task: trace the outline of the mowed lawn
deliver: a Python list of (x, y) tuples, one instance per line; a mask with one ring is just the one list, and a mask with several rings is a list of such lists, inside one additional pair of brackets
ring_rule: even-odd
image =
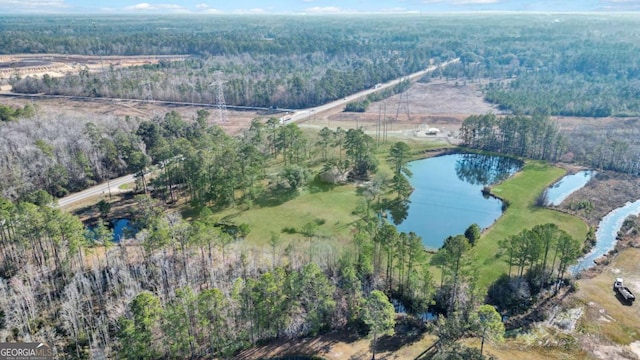
[(282, 231), (286, 229), (294, 229), (299, 231), (306, 224), (310, 222), (318, 222), (317, 237), (336, 237), (344, 236), (350, 233), (352, 223), (359, 218), (352, 214), (357, 205), (364, 199), (356, 193), (356, 187), (352, 185), (332, 187), (316, 187), (312, 186), (303, 190), (298, 195), (287, 201), (269, 206), (262, 206), (256, 205), (249, 210), (242, 207), (229, 209), (215, 215), (224, 221), (231, 221), (236, 224), (246, 223), (250, 225), (251, 230), (245, 241), (257, 245), (267, 245), (271, 237), (271, 232), (275, 232), (284, 240), (298, 239), (304, 236), (300, 234), (290, 234)]
[[(306, 224), (310, 222), (320, 223), (317, 228), (317, 238), (343, 238), (352, 236), (352, 224), (359, 218), (352, 213), (358, 206), (364, 203), (364, 198), (358, 194), (356, 186), (351, 184), (336, 186), (321, 183), (316, 180), (301, 190), (298, 195), (289, 199), (282, 199), (272, 204), (268, 205), (258, 203), (251, 207), (241, 206), (224, 210), (215, 215), (224, 222), (231, 222), (235, 224), (246, 223), (250, 225), (251, 231), (247, 237), (247, 242), (257, 245), (267, 245), (271, 237), (271, 232), (275, 232), (284, 240), (297, 240), (305, 236), (299, 233), (291, 234), (282, 230), (287, 229), (294, 229), (299, 231)], [(393, 139), (375, 149), (375, 155), (378, 159), (378, 174), (385, 174), (390, 179), (392, 175), (392, 169), (388, 159), (389, 148), (397, 141)], [(414, 159), (423, 157), (426, 150), (435, 148), (450, 147), (444, 143), (417, 141), (408, 141), (411, 147), (411, 154)], [(314, 173), (320, 168), (313, 168)]]
[(483, 235), (473, 250), (474, 264), (478, 272), (480, 285), (484, 288), (494, 281), (502, 274), (508, 272), (508, 265), (503, 258), (497, 257), (500, 251), (498, 243), (501, 240), (518, 233), (524, 229), (530, 229), (539, 224), (554, 223), (577, 239), (585, 240), (588, 229), (588, 225), (579, 218), (553, 210), (535, 207), (534, 204), (537, 197), (550, 185), (565, 175), (566, 170), (536, 161), (527, 161), (522, 171), (504, 182), (492, 187), (492, 193), (501, 198), (510, 202), (510, 206), (503, 214)]

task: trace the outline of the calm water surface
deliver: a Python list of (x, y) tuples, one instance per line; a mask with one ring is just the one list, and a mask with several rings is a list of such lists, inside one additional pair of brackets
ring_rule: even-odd
[(116, 242), (120, 242), (123, 238), (127, 237), (125, 235), (125, 231), (130, 229), (130, 220), (125, 218), (121, 218), (123, 219), (118, 219), (113, 221), (114, 226), (113, 231), (113, 241)]
[(405, 232), (413, 232), (422, 237), (425, 248), (438, 249), (446, 237), (463, 233), (471, 224), (476, 223), (482, 228), (490, 226), (502, 213), (502, 202), (497, 199), (484, 197), (481, 191), (483, 187), (506, 179), (522, 167), (522, 162), (506, 157), (472, 154), (454, 154), (413, 161), (409, 166), (414, 176), (409, 180), (415, 189), (410, 197), (406, 213), (391, 210), (392, 217), (399, 230)]
[(547, 204), (555, 206), (560, 205), (569, 195), (585, 186), (593, 176), (594, 176), (598, 173), (592, 170), (586, 170), (584, 171), (580, 171), (574, 174), (564, 176), (561, 180), (557, 182), (547, 189)]

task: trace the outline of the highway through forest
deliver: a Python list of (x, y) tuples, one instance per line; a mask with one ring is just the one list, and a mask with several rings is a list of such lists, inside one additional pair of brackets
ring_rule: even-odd
[(384, 83), (377, 87), (364, 90), (341, 99), (330, 102), (326, 104), (311, 108), (294, 111), (289, 120), (285, 121), (286, 123), (295, 122), (307, 119), (311, 117), (315, 114), (340, 107), (344, 107), (347, 103), (366, 97), (367, 95), (387, 89), (397, 85), (405, 80), (414, 81), (439, 68), (443, 68), (453, 63), (459, 62), (460, 58), (456, 58), (437, 65), (433, 65), (425, 69), (409, 75)]
[[(364, 90), (339, 100), (315, 107), (300, 110), (284, 109), (277, 109), (280, 111), (287, 111), (292, 112), (291, 118), (284, 123), (296, 122), (307, 119), (318, 113), (344, 106), (349, 102), (362, 98), (372, 93), (384, 90), (394, 86), (406, 80), (414, 81), (430, 72), (453, 63), (459, 62), (459, 57), (442, 63), (438, 65), (433, 65), (421, 71), (382, 84), (375, 88)], [(111, 180), (76, 193), (71, 194), (63, 198), (58, 199), (58, 203), (59, 207), (65, 207), (92, 197), (102, 195), (116, 194), (120, 192), (119, 186), (135, 181), (135, 176), (131, 174)], [(1, 95), (32, 97), (51, 97), (75, 99), (80, 98), (73, 96), (9, 94), (5, 93)], [(211, 106), (215, 107), (217, 105), (205, 104), (184, 103), (160, 101), (153, 101), (156, 103), (163, 104), (205, 106)], [(80, 97), (83, 100), (90, 101), (95, 100), (134, 101), (149, 102), (149, 100), (111, 99), (102, 98)], [(226, 106), (230, 108), (258, 109), (265, 110), (269, 108), (234, 107)]]

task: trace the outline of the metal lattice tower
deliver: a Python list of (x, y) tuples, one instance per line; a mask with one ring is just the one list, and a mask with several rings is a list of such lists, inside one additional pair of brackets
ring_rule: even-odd
[(147, 83), (142, 83), (141, 86), (143, 86), (145, 90), (144, 96), (144, 100), (153, 102), (153, 95), (151, 85), (152, 85), (151, 82), (145, 82)]
[(222, 71), (215, 71), (213, 75), (214, 75), (214, 82), (209, 85), (209, 87), (215, 87), (216, 93), (216, 105), (218, 110), (218, 114), (217, 123), (228, 123), (228, 114), (224, 97), (224, 91), (223, 84), (224, 84)]
[[(395, 122), (396, 121), (397, 122), (402, 109), (404, 114), (405, 112), (407, 117), (407, 121), (411, 120), (409, 108), (409, 89), (407, 89), (399, 94), (398, 104), (397, 109)], [(402, 78), (401, 83), (409, 79), (406, 78)], [(407, 101), (403, 101), (403, 98), (407, 99), (405, 100)]]

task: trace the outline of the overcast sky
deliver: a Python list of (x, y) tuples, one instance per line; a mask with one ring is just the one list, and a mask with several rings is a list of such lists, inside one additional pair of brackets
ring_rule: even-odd
[(49, 13), (144, 13), (170, 14), (177, 13), (212, 14), (257, 13), (288, 14), (356, 13), (453, 12), (494, 11), (543, 12), (581, 12), (604, 11), (640, 11), (640, 0), (272, 0), (268, 1), (260, 0), (147, 0), (146, 2), (133, 0), (0, 0), (0, 14)]

